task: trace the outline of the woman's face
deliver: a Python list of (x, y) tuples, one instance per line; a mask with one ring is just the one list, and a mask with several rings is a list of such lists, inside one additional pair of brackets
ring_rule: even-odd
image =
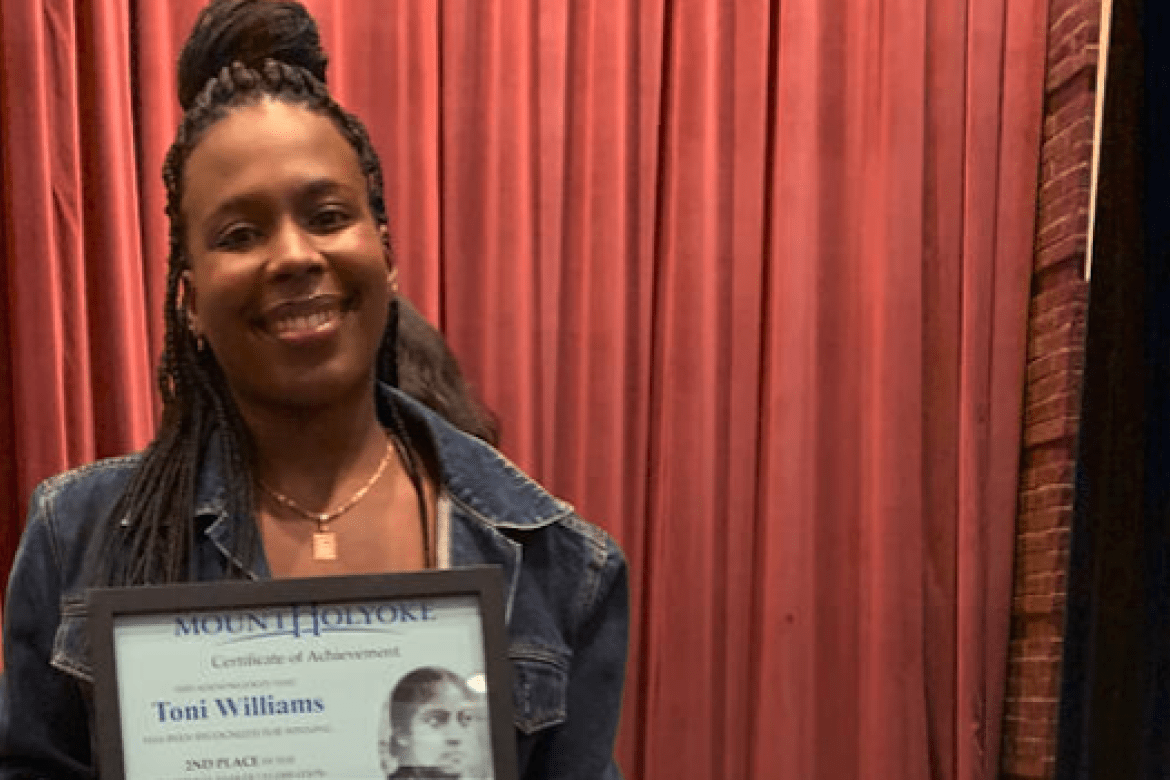
[(389, 256), (369, 208), (366, 183), (356, 153), (329, 117), (271, 99), (256, 106), (235, 109), (208, 130), (190, 155), (185, 168), (183, 205), (190, 269), (185, 278), (185, 301), (194, 332), (205, 337), (242, 408), (270, 405), (304, 408), (330, 404), (371, 390), (375, 359), (385, 325), (391, 289)]
[(475, 705), (453, 684), (447, 682), (442, 684), (436, 696), (421, 706), (411, 719), (409, 735), (398, 737), (401, 747), (401, 763), (409, 766), (435, 768), (447, 773), (459, 775), (466, 768), (475, 742)]

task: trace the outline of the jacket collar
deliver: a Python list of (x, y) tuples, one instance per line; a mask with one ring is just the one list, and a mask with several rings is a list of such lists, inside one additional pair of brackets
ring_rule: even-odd
[[(442, 417), (396, 388), (381, 383), (378, 388), (378, 412), (383, 425), (390, 425), (394, 408), (409, 421), (422, 424), (431, 437), (438, 458), (442, 487), (458, 509), (492, 529), (537, 529), (569, 516), (574, 511), (569, 504), (551, 495), (490, 445), (453, 427)], [(229, 518), (224, 479), (226, 470), (219, 433), (211, 437), (204, 453), (196, 490), (195, 517), (197, 527), (203, 527), (208, 538), (227, 558), (232, 558), (239, 526)], [(251, 567), (236, 559), (236, 564), (256, 578), (268, 578), (269, 570), (262, 551), (256, 551)], [(478, 532), (458, 525), (452, 529), (452, 561), (458, 565), (464, 536)], [(503, 547), (509, 547), (500, 536), (489, 533)]]
[(532, 529), (544, 526), (564, 518), (574, 511), (569, 504), (551, 495), (496, 450), (484, 442), (455, 428), (439, 415), (399, 390), (381, 384), (379, 398), (381, 415), (384, 423), (389, 424), (389, 404), (393, 403), (401, 413), (412, 420), (424, 423), (434, 443), (439, 461), (441, 483), (455, 503), (488, 525), (508, 529)]

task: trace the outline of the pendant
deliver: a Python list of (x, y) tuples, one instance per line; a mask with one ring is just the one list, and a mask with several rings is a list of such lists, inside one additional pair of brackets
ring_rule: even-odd
[(313, 559), (317, 561), (332, 561), (337, 559), (337, 546), (336, 535), (333, 531), (324, 530), (313, 533), (312, 551)]

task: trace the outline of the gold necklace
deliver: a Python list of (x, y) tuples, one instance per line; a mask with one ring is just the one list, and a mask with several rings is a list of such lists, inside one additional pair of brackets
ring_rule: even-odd
[(382, 476), (391, 459), (394, 449), (392, 438), (387, 436), (387, 446), (386, 451), (377, 469), (368, 481), (345, 502), (337, 508), (328, 512), (312, 512), (302, 507), (290, 498), (280, 493), (257, 478), (258, 485), (273, 498), (287, 508), (317, 523), (317, 531), (313, 535), (312, 551), (313, 559), (319, 561), (332, 561), (337, 559), (337, 546), (336, 533), (331, 530), (329, 524), (334, 520), (350, 510), (363, 498)]

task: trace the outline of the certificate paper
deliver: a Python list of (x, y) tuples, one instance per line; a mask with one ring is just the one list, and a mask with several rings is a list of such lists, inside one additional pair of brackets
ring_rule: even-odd
[[(413, 764), (444, 768), (441, 777), (505, 778), (495, 772), (489, 695), (489, 667), (498, 673), (499, 663), (489, 663), (482, 593), (441, 592), (430, 579), (450, 572), (367, 578), (327, 578), (342, 590), (329, 599), (319, 597), (325, 579), (310, 581), (317, 599), (286, 583), (181, 586), (165, 589), (181, 593), (192, 587), (226, 603), (205, 608), (184, 607), (113, 614), (110, 619), (122, 776), (135, 780), (294, 780), (300, 778), (387, 778)], [(243, 592), (255, 602), (258, 588), (283, 597), (267, 603), (231, 603)], [(414, 594), (376, 596), (380, 589), (400, 590), (404, 577)], [(392, 694), (401, 700), (396, 731), (391, 714)], [(123, 597), (133, 599), (141, 589), (123, 589)], [(449, 703), (428, 705), (428, 697), (438, 702), (443, 693)], [(354, 581), (364, 584), (355, 598)]]

